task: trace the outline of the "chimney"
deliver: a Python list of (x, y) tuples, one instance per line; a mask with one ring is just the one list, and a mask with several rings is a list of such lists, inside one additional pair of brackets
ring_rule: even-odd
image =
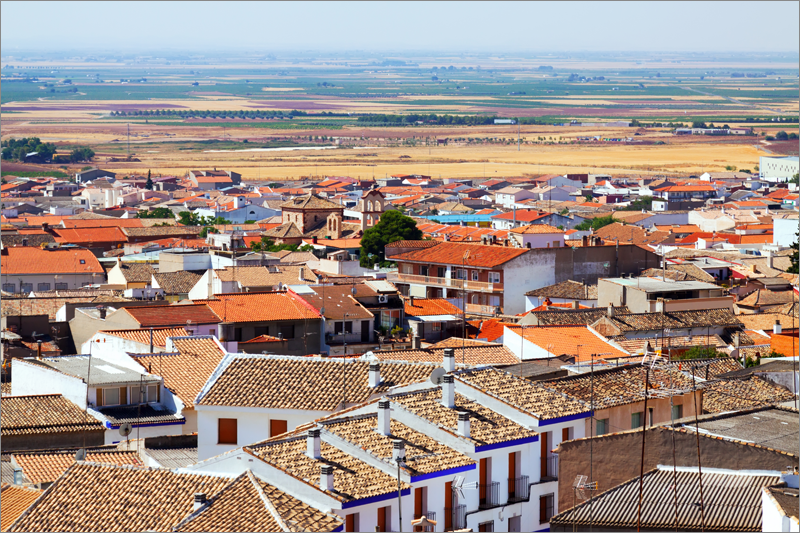
[(370, 363), (368, 373), (368, 383), (370, 388), (374, 388), (378, 386), (381, 382), (380, 373), (380, 364), (376, 363)]
[(740, 332), (736, 331), (738, 332), (734, 332), (733, 337), (733, 345), (735, 349), (739, 349), (740, 345)]
[(579, 301), (578, 302), (577, 300), (572, 302), (572, 309), (576, 309), (576, 310), (580, 308)]
[(776, 321), (773, 327), (773, 334), (777, 335), (782, 333), (782, 327), (781, 323), (779, 319), (776, 319)]
[(380, 400), (378, 403), (378, 426), (377, 431), (381, 434), (386, 436), (391, 435), (391, 425), (390, 402), (389, 400)]
[(300, 267), (299, 270), (299, 279), (300, 281), (304, 281), (304, 267)]
[(607, 315), (609, 318), (614, 317), (615, 311), (613, 305), (609, 304), (607, 308)]
[(406, 454), (405, 446), (402, 440), (397, 439), (393, 441), (393, 460), (396, 462), (405, 462)]
[(420, 350), (421, 348), (421, 337), (418, 335), (413, 335), (411, 339), (411, 349), (416, 350)]
[(409, 296), (410, 306), (414, 307), (414, 296), (412, 295), (413, 296)]
[(152, 327), (151, 326), (149, 333), (149, 341), (150, 339), (149, 346), (150, 350), (149, 352), (150, 354), (154, 353), (154, 332)]
[(318, 243), (318, 239), (317, 236), (313, 236), (312, 239), (312, 244), (316, 244)]
[(194, 493), (193, 511), (197, 510), (206, 504), (207, 500), (205, 493), (199, 492), (201, 493)]
[(98, 314), (99, 312), (99, 317), (102, 321), (106, 319), (107, 312), (107, 308), (104, 306), (97, 306)]
[(42, 340), (37, 340), (37, 360), (41, 360), (42, 358)]
[(455, 408), (455, 391), (454, 376), (451, 374), (447, 374), (443, 376), (442, 389), (442, 404), (446, 407), (451, 408)]
[(443, 352), (443, 367), (445, 371), (449, 373), (455, 371), (455, 354), (453, 348), (445, 348)]
[(470, 438), (470, 420), (468, 412), (460, 411), (462, 412), (458, 412), (458, 426), (457, 430), (459, 435), (466, 438)]
[(16, 485), (23, 485), (23, 472), (22, 468), (18, 467), (14, 467), (13, 472), (13, 484)]
[(581, 237), (582, 247), (587, 247), (588, 245), (588, 237), (589, 236), (585, 235)]
[(314, 459), (321, 459), (321, 430), (318, 428), (314, 428), (309, 430), (307, 436), (307, 455)]
[(330, 492), (334, 491), (334, 467), (330, 465), (322, 465), (320, 473), (320, 489), (324, 491)]

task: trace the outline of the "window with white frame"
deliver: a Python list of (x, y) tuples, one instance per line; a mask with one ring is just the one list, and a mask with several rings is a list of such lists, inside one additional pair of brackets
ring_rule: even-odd
[(490, 283), (500, 283), (500, 273), (498, 272), (489, 272), (488, 274), (488, 278)]
[(37, 290), (42, 291), (49, 291), (51, 286), (50, 283), (38, 283)]
[(472, 270), (472, 281), (478, 281), (479, 279), (479, 271), (477, 270)]

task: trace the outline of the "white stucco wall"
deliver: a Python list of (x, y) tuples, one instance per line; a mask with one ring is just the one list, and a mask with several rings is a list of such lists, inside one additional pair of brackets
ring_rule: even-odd
[(23, 360), (14, 358), (12, 362), (12, 395), (27, 395), (60, 394), (74, 403), (82, 409), (86, 408), (86, 386), (82, 380), (39, 365), (28, 363)]
[(789, 247), (793, 245), (797, 238), (798, 226), (799, 222), (797, 217), (793, 218), (773, 218), (773, 244), (785, 247)]

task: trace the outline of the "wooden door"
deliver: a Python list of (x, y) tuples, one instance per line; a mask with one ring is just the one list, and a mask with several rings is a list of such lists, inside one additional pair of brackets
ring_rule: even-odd
[(516, 452), (510, 452), (508, 458), (508, 491), (509, 497), (514, 497), (515, 493), (516, 486), (515, 482), (516, 474)]
[(445, 517), (444, 515), (445, 529), (446, 531), (452, 529), (452, 513), (455, 499), (453, 494), (452, 485), (452, 481), (450, 481), (445, 483)]

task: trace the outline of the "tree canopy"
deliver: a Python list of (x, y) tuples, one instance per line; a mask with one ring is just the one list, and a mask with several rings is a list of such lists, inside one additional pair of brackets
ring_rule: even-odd
[(173, 219), (175, 218), (173, 212), (169, 208), (163, 207), (159, 207), (150, 211), (144, 210), (139, 210), (137, 214), (137, 218), (143, 219), (144, 218), (156, 218), (160, 219), (164, 218)]
[(628, 211), (651, 210), (652, 208), (653, 196), (641, 196), (635, 200), (631, 201), (628, 206), (618, 208), (619, 211)]
[(422, 232), (416, 226), (416, 222), (412, 219), (395, 210), (391, 210), (382, 214), (379, 223), (365, 231), (361, 240), (360, 263), (361, 267), (372, 267), (376, 262), (381, 263), (385, 261), (385, 246), (389, 243), (402, 240), (422, 240)]
[(580, 231), (586, 231), (590, 229), (596, 231), (606, 226), (616, 222), (612, 215), (602, 217), (598, 217), (590, 220), (585, 220), (579, 224), (573, 228)]

